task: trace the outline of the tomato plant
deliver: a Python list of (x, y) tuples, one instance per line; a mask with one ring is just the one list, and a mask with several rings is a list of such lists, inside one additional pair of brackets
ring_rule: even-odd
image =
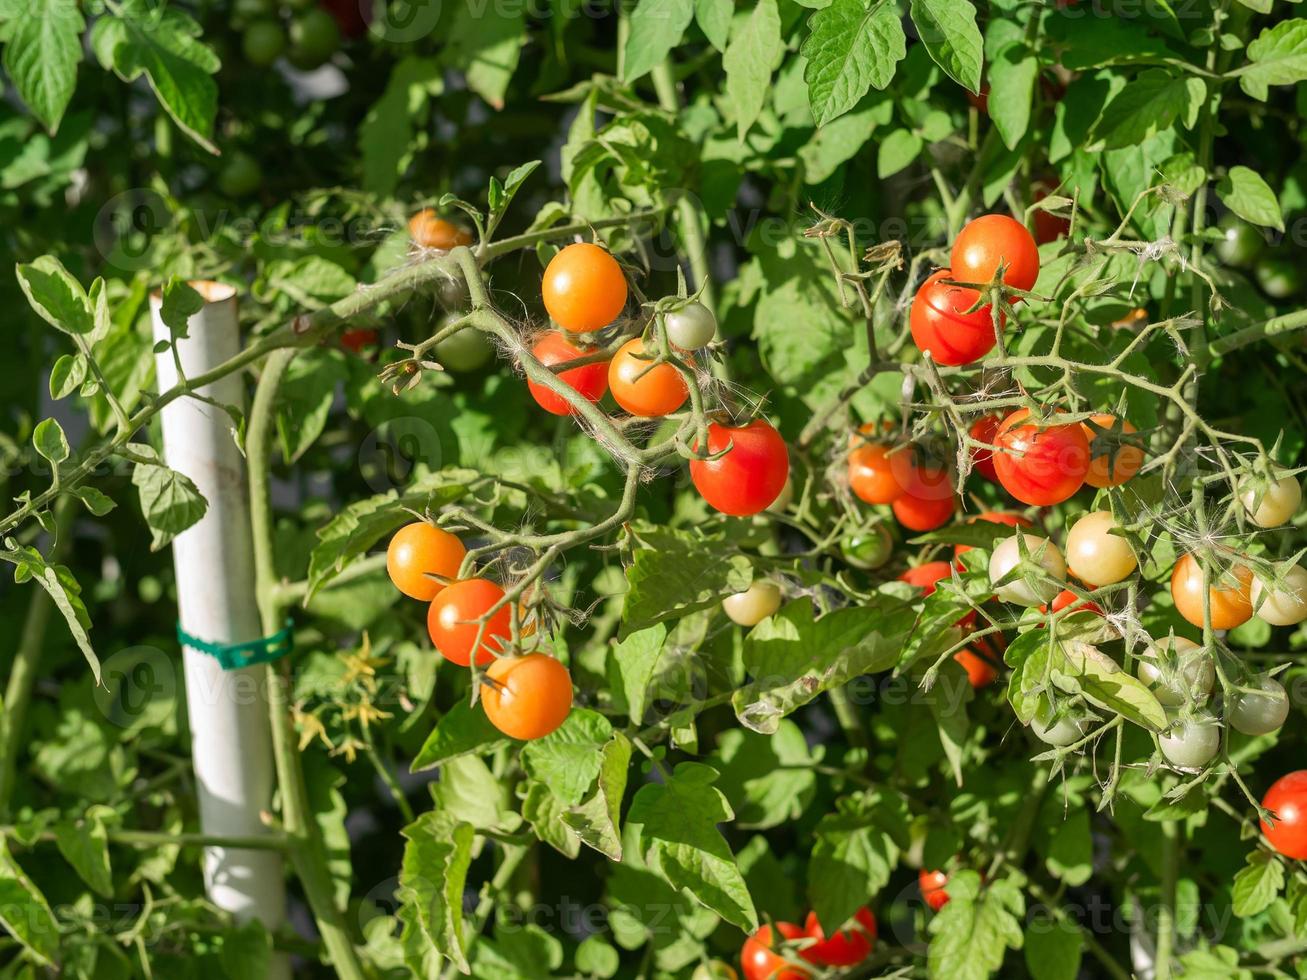
[(1307, 858), (1300, 843), (1307, 633), (1304, 399), (1307, 16), (1291, 3), (996, 3), (977, 0), (605, 0), (584, 4), (379, 4), (334, 0), (60, 3), (0, 15), (7, 98), (0, 107), (0, 193), (10, 329), (0, 402), (0, 621), (12, 639), (0, 659), (0, 975), (6, 977), (705, 980), (745, 977), (1307, 977)]

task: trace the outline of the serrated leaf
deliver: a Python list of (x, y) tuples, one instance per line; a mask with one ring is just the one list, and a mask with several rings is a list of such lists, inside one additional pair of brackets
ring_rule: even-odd
[(184, 132), (212, 154), (219, 152), (211, 139), (217, 107), (217, 86), (212, 76), (221, 67), (218, 57), (199, 40), (202, 28), (193, 18), (177, 6), (158, 7), (147, 0), (124, 0), (113, 8), (113, 16), (101, 16), (94, 22), (91, 33), (91, 44), (101, 64), (129, 83), (144, 75), (163, 108)]
[(766, 829), (800, 817), (816, 789), (815, 760), (801, 731), (792, 721), (784, 720), (775, 735), (765, 736), (739, 729), (728, 730), (718, 737), (717, 751), (707, 760), (720, 773), (717, 786), (727, 798), (735, 815), (736, 825), (744, 829)]
[(1035, 84), (1039, 74), (1039, 62), (1034, 52), (1023, 42), (1015, 42), (1007, 45), (997, 52), (990, 63), (988, 76), (991, 88), (988, 98), (989, 115), (1007, 147), (1014, 150), (1025, 135), (1029, 126)]
[(151, 550), (156, 551), (204, 517), (208, 504), (189, 477), (165, 466), (150, 449), (148, 453), (156, 461), (138, 461), (133, 468), (132, 483), (137, 489), (143, 515), (152, 532)]
[(470, 972), (467, 957), (468, 939), (464, 930), (463, 895), (469, 865), (471, 861), (474, 830), (470, 824), (459, 821), (447, 812), (436, 810), (426, 812), (401, 832), (407, 840), (399, 880), (398, 898), (410, 911), (411, 921), (434, 950), (452, 962), (464, 973)]
[(526, 792), (522, 804), (522, 815), (532, 826), (539, 838), (569, 858), (576, 858), (580, 852), (580, 838), (563, 822), (566, 808), (545, 784), (528, 779)]
[(1267, 99), (1269, 85), (1290, 85), (1307, 79), (1307, 19), (1294, 18), (1285, 20), (1264, 29), (1247, 47), (1248, 64), (1236, 71), (1241, 87), (1249, 96), (1262, 101)]
[(1053, 665), (1054, 681), (1071, 693), (1081, 693), (1091, 702), (1107, 710), (1121, 714), (1134, 723), (1152, 731), (1162, 731), (1169, 723), (1165, 711), (1148, 687), (1131, 675), (1121, 670), (1117, 664), (1091, 644), (1076, 640), (1056, 644), (1058, 658)]
[(828, 7), (813, 14), (809, 21), (810, 34), (800, 49), (806, 62), (804, 76), (815, 121), (819, 127), (852, 109), (872, 87), (883, 90), (893, 78), (898, 63), (906, 55), (906, 40), (896, 4), (885, 0), (874, 0), (869, 7), (860, 0), (835, 0)]
[(1279, 203), (1274, 192), (1260, 175), (1246, 166), (1235, 166), (1230, 169), (1217, 185), (1216, 192), (1221, 201), (1239, 216), (1252, 223), (1284, 231), (1284, 224)]
[(748, 933), (758, 925), (755, 908), (735, 859), (717, 825), (732, 819), (733, 815), (722, 793), (713, 785), (717, 778), (716, 770), (697, 762), (686, 762), (679, 764), (663, 784), (648, 783), (635, 794), (626, 822), (636, 835), (645, 861), (671, 884)]
[(29, 547), (20, 547), (13, 551), (0, 553), (0, 558), (15, 564), (15, 582), (34, 581), (46, 590), (63, 616), (78, 646), (91, 669), (96, 685), (101, 683), (100, 663), (91, 645), (88, 633), (90, 619), (81, 596), (81, 587), (66, 566), (48, 564), (40, 553)]
[(613, 736), (612, 726), (603, 715), (588, 709), (574, 709), (560, 727), (545, 737), (528, 742), (520, 752), (523, 766), (530, 777), (547, 785), (563, 804), (570, 806), (579, 804), (599, 773), (601, 762), (601, 749)]
[(976, 10), (971, 0), (911, 0), (910, 16), (920, 38), (934, 61), (955, 81), (972, 92), (979, 92), (984, 50), (984, 42), (976, 22)]
[(612, 647), (606, 664), (611, 686), (620, 697), (631, 720), (637, 724), (642, 723), (648, 703), (649, 689), (660, 659), (667, 633), (666, 627), (660, 623), (650, 627), (631, 633)]
[(16, 269), (20, 287), (34, 310), (51, 325), (70, 335), (83, 336), (91, 334), (96, 328), (88, 296), (79, 282), (68, 272), (56, 257), (44, 255), (27, 264), (19, 264)]
[(1261, 850), (1255, 850), (1248, 855), (1247, 865), (1236, 873), (1233, 880), (1231, 892), (1235, 914), (1242, 918), (1257, 915), (1269, 908), (1284, 886), (1285, 878), (1282, 863), (1273, 855)]
[(35, 117), (52, 133), (56, 131), (75, 90), (78, 66), (83, 58), (81, 38), (85, 22), (75, 0), (36, 0), (23, 6), (21, 14), (8, 20), (13, 30), (5, 40), (4, 66), (20, 97)]
[(638, 80), (660, 63), (681, 40), (694, 14), (694, 0), (640, 0), (629, 18), (629, 28), (622, 71), (622, 79), (628, 83)]
[(719, 52), (724, 52), (728, 43), (730, 26), (734, 7), (734, 0), (695, 0), (695, 20), (709, 42)]
[(465, 74), (468, 87), (495, 109), (502, 109), (506, 92), (525, 45), (525, 7), (520, 4), (458, 4), (455, 9), (455, 15), (444, 50), (445, 60)]
[(59, 926), (45, 898), (10, 854), (6, 842), (0, 838), (0, 924), (38, 963), (53, 967), (59, 953)]
[(165, 285), (162, 291), (160, 315), (174, 340), (188, 338), (187, 329), (190, 317), (204, 308), (204, 298), (182, 278), (173, 275)]
[(1005, 879), (993, 883), (981, 892), (978, 873), (964, 870), (950, 877), (948, 889), (950, 900), (932, 919), (929, 926), (931, 937), (927, 957), (931, 975), (956, 980), (985, 980), (1000, 970), (1008, 948), (1021, 948), (1024, 938), (1022, 922), (1025, 912), (1025, 903), (1021, 892), (1011, 880)]
[(1104, 110), (1094, 130), (1094, 137), (1107, 150), (1136, 146), (1160, 132), (1170, 128), (1181, 115), (1190, 116), (1206, 95), (1206, 86), (1200, 79), (1175, 77), (1162, 70), (1150, 70), (1142, 73), (1121, 89)]
[(582, 842), (615, 861), (621, 861), (623, 856), (623, 836), (620, 826), (620, 812), (628, 777), (632, 746), (630, 740), (620, 732), (615, 732), (612, 739), (601, 750), (601, 762), (595, 790), (587, 799), (564, 814), (563, 820), (577, 833)]
[(814, 911), (829, 935), (850, 919), (859, 907), (885, 886), (907, 841), (906, 828), (909, 821), (906, 803), (900, 796), (870, 791), (838, 799), (835, 812), (822, 816), (814, 831), (815, 841), (808, 870), (808, 897)]
[(622, 615), (624, 632), (630, 634), (669, 619), (681, 617), (719, 602), (724, 596), (743, 591), (749, 587), (753, 577), (751, 561), (719, 540), (699, 533), (642, 524), (634, 530), (638, 546), (626, 574), (628, 587)]
[(115, 812), (108, 806), (96, 804), (89, 807), (81, 819), (56, 824), (53, 829), (56, 847), (86, 884), (99, 894), (110, 898), (114, 894), (106, 822), (115, 818)]
[(745, 134), (757, 119), (768, 96), (771, 76), (780, 63), (784, 50), (781, 34), (781, 24), (777, 0), (758, 0), (752, 11), (747, 17), (737, 18), (721, 64), (726, 75), (725, 92), (734, 111), (738, 138), (742, 141)]
[(461, 700), (442, 716), (412, 761), (409, 771), (416, 772), (427, 770), (469, 753), (488, 754), (509, 741), (489, 722), (481, 708), (472, 706), (465, 700)]
[(1024, 954), (1027, 967), (1033, 980), (1076, 980), (1079, 973), (1085, 945), (1084, 934), (1075, 923), (1053, 915), (1043, 915), (1033, 918), (1026, 926), (1024, 938)]

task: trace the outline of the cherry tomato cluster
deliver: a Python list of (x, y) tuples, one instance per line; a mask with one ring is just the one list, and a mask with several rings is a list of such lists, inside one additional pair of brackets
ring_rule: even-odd
[[(877, 925), (873, 913), (865, 906), (857, 911), (850, 923), (831, 936), (827, 936), (814, 912), (809, 912), (803, 925), (782, 921), (761, 926), (742, 944), (740, 959), (744, 980), (807, 980), (814, 975), (803, 963), (825, 969), (854, 967), (871, 956), (877, 936)], [(782, 951), (782, 944), (794, 944), (791, 951)]]
[[(542, 284), (542, 302), (558, 329), (544, 334), (533, 345), (532, 354), (549, 368), (582, 360), (578, 367), (558, 372), (558, 379), (590, 402), (598, 403), (608, 392), (623, 410), (639, 418), (660, 418), (679, 411), (689, 398), (689, 383), (680, 367), (660, 355), (650, 337), (629, 338), (609, 360), (573, 341), (612, 325), (626, 307), (629, 288), (619, 263), (602, 247), (589, 243), (574, 243), (557, 252), (545, 269)], [(740, 426), (714, 421), (707, 426), (706, 458), (692, 459), (689, 466), (692, 482), (709, 505), (730, 516), (747, 516), (761, 512), (778, 498), (790, 473), (788, 451), (776, 428), (760, 417)], [(664, 324), (668, 341), (677, 354), (691, 354), (710, 343), (717, 327), (710, 311), (695, 301), (666, 314)], [(528, 379), (528, 388), (539, 406), (556, 415), (576, 414), (572, 403), (545, 385)]]
[[(573, 693), (570, 674), (564, 664), (542, 652), (517, 653), (512, 650), (512, 608), (502, 602), (506, 593), (501, 586), (484, 578), (457, 578), (467, 550), (458, 536), (421, 520), (398, 529), (387, 548), (387, 571), (392, 582), (402, 594), (430, 604), (427, 619), (429, 638), (444, 658), (460, 667), (483, 666), (481, 700), (488, 719), (504, 734), (522, 740), (541, 738), (561, 726), (571, 711)], [(529, 619), (519, 625), (519, 636), (533, 635), (536, 625)]]

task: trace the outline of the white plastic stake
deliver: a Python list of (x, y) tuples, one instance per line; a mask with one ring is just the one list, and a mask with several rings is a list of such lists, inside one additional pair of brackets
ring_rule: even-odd
[[(244, 461), (234, 439), (232, 418), (216, 406), (193, 398), (180, 398), (161, 410), (166, 465), (190, 478), (209, 504), (204, 517), (173, 540), (180, 625), (187, 634), (212, 643), (240, 643), (260, 639), (262, 632), (256, 599), (253, 551)], [(184, 673), (202, 832), (212, 835), (251, 836), (268, 833), (259, 813), (270, 808), (274, 776), (264, 668), (256, 666), (225, 672), (212, 655), (184, 646)], [(255, 917), (271, 930), (279, 928), (286, 914), (282, 856), (274, 850), (214, 848), (205, 848), (203, 870), (209, 900), (243, 922)], [(205, 298), (205, 306), (188, 320), (188, 338), (177, 342), (177, 353), (186, 377), (193, 378), (223, 363), (241, 350), (235, 288), (212, 280), (189, 283)], [(218, 402), (245, 409), (244, 385), (238, 371), (199, 391)], [(165, 391), (179, 382), (171, 348), (155, 357), (159, 391)], [(172, 339), (161, 317), (161, 294), (150, 297), (155, 342)], [(289, 977), (287, 958), (276, 956), (270, 978)]]

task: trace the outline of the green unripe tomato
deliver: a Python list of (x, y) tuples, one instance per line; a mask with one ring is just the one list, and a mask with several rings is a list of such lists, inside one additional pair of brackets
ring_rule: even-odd
[(1270, 298), (1279, 300), (1288, 299), (1301, 293), (1304, 285), (1304, 274), (1296, 261), (1281, 257), (1266, 257), (1258, 261), (1254, 269), (1254, 275), (1262, 291)]
[(1074, 744), (1089, 734), (1093, 727), (1093, 721), (1089, 716), (1069, 711), (1055, 717), (1050, 710), (1045, 708), (1037, 711), (1030, 723), (1031, 730), (1038, 739), (1049, 745), (1056, 747), (1064, 747)]
[(1247, 682), (1248, 691), (1235, 691), (1226, 706), (1226, 719), (1235, 730), (1249, 736), (1259, 736), (1278, 730), (1287, 720), (1290, 706), (1286, 691), (1278, 681), (1268, 676), (1263, 675)]
[(869, 570), (879, 568), (886, 564), (892, 555), (893, 541), (885, 527), (878, 524), (868, 530), (855, 532), (841, 542), (841, 551), (847, 563), (856, 568)]
[(1175, 721), (1166, 734), (1159, 735), (1158, 740), (1163, 756), (1174, 766), (1184, 769), (1195, 769), (1205, 767), (1218, 754), (1221, 738), (1221, 731), (1217, 720), (1208, 713), (1199, 713), (1189, 718)]
[(738, 975), (732, 967), (718, 959), (704, 963), (699, 964), (691, 975), (691, 980), (738, 980)]
[(287, 40), (285, 32), (278, 21), (265, 19), (253, 22), (246, 29), (242, 37), (242, 51), (249, 64), (264, 67), (271, 65), (282, 53), (286, 48)]
[(299, 15), (291, 22), (290, 31), (291, 47), (286, 57), (298, 69), (308, 71), (320, 67), (339, 49), (341, 42), (340, 30), (335, 20), (326, 10), (312, 9)]
[(262, 184), (263, 176), (258, 161), (247, 153), (238, 150), (231, 153), (217, 180), (219, 190), (227, 197), (236, 198), (247, 196), (256, 191)]
[(234, 17), (243, 19), (247, 21), (253, 21), (271, 18), (275, 18), (277, 6), (275, 0), (235, 0), (232, 8)]
[(434, 358), (449, 371), (458, 372), (469, 372), (477, 370), (486, 365), (494, 355), (494, 348), (483, 332), (473, 327), (467, 327), (438, 342), (433, 349)]
[(708, 308), (697, 302), (688, 304), (680, 309), (666, 314), (664, 322), (667, 330), (668, 338), (673, 345), (684, 350), (697, 350), (709, 344), (715, 336), (717, 325), (714, 315)]
[(1255, 227), (1230, 213), (1221, 220), (1219, 227), (1222, 237), (1215, 246), (1215, 252), (1220, 261), (1227, 266), (1237, 268), (1248, 268), (1258, 259), (1265, 247), (1265, 238)]

